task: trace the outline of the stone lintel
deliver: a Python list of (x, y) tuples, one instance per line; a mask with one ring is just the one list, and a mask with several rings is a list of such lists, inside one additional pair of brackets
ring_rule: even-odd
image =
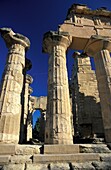
[(32, 76), (28, 74), (26, 74), (26, 83), (31, 84), (32, 84), (33, 80)]
[(77, 144), (73, 144), (75, 145), (44, 145), (44, 154), (68, 154), (79, 153), (79, 145)]
[(70, 7), (72, 8), (69, 8), (67, 15), (67, 19), (68, 18), (72, 15), (76, 14), (89, 15), (98, 16), (111, 17), (111, 11), (109, 11), (104, 7), (99, 8), (95, 10), (91, 10), (91, 9), (86, 6), (88, 5), (78, 4), (74, 4)]
[(26, 47), (26, 51), (30, 46), (30, 42), (28, 38), (20, 34), (16, 33), (13, 32), (12, 29), (8, 28), (0, 28), (0, 31), (1, 35), (5, 41), (7, 47), (9, 48), (14, 44), (19, 44), (23, 46), (25, 49)]
[(103, 36), (95, 35), (91, 36), (91, 37), (86, 45), (86, 48), (85, 46), (84, 51), (87, 55), (92, 56), (93, 56), (98, 52), (102, 50), (106, 50), (105, 49), (109, 51), (110, 53), (111, 51), (111, 38)]
[(67, 48), (69, 46), (70, 46), (71, 41), (72, 41), (71, 37), (70, 37), (68, 32), (58, 32), (50, 31), (46, 33), (45, 32), (43, 39), (43, 44), (42, 51), (45, 53), (51, 53), (52, 51), (52, 47), (55, 45), (59, 45), (63, 46)]

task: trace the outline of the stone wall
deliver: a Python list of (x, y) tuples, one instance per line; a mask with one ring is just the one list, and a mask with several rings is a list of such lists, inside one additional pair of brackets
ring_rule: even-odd
[(74, 122), (76, 131), (79, 131), (80, 136), (87, 138), (98, 136), (98, 137), (103, 136), (103, 125), (101, 111), (99, 93), (98, 95), (97, 79), (96, 81), (95, 70), (94, 72), (91, 68), (90, 58), (89, 57), (85, 58), (79, 58), (81, 57), (77, 55), (79, 54), (75, 52), (74, 55), (74, 63), (72, 73), (72, 86), (71, 84), (72, 90), (72, 102), (74, 118)]

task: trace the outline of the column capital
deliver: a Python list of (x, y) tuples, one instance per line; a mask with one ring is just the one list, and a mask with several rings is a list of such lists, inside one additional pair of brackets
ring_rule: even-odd
[(93, 56), (97, 53), (102, 50), (106, 50), (105, 49), (109, 51), (110, 53), (111, 51), (111, 38), (110, 37), (95, 35), (91, 36), (91, 37), (86, 45), (85, 49), (84, 50), (85, 53), (90, 56)]
[(66, 49), (70, 46), (72, 39), (72, 37), (70, 37), (68, 32), (58, 32), (50, 31), (46, 33), (45, 32), (43, 39), (43, 44), (42, 51), (45, 53), (51, 53), (53, 46), (60, 45), (66, 48)]
[(30, 96), (33, 92), (33, 88), (29, 86), (28, 89), (29, 94)]
[(25, 48), (27, 49), (25, 50), (29, 49), (30, 45), (30, 42), (28, 38), (20, 34), (16, 33), (13, 32), (11, 28), (0, 28), (0, 31), (1, 35), (3, 38), (6, 44), (7, 48), (9, 48), (14, 44), (19, 44), (23, 46)]
[(31, 77), (29, 74), (26, 74), (26, 83), (31, 84), (33, 81), (32, 75)]

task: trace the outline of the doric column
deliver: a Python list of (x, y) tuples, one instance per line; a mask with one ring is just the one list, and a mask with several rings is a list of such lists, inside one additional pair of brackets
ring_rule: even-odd
[(61, 34), (58, 34), (54, 32), (49, 32), (44, 35), (43, 46), (43, 51), (47, 53), (49, 53), (50, 57), (49, 58), (48, 80), (48, 92), (47, 107), (46, 120), (45, 139), (45, 143), (52, 144), (72, 144), (73, 142), (72, 138), (71, 125), (71, 111), (69, 97), (68, 78), (66, 64), (66, 51), (68, 47), (70, 44), (70, 40), (68, 36), (65, 36)]
[(95, 65), (96, 69), (96, 75), (98, 84), (98, 88), (100, 96), (100, 101), (102, 112), (102, 116), (103, 120), (104, 130), (106, 142), (111, 142), (111, 60), (110, 56), (111, 48), (111, 42), (108, 38), (97, 36), (93, 36), (89, 41), (87, 45), (85, 50), (87, 54), (91, 55), (89, 56), (94, 56)]
[(28, 99), (29, 97), (28, 104), (28, 112), (26, 124), (26, 140), (27, 142), (31, 140), (29, 139), (32, 139), (32, 134), (33, 122), (32, 113), (34, 112), (30, 112), (30, 108), (29, 110), (30, 106), (29, 107), (30, 103), (29, 105), (30, 101), (30, 97), (32, 96), (30, 96), (33, 91), (33, 90), (29, 85), (28, 89), (29, 95)]
[[(28, 93), (27, 92), (28, 98), (28, 103), (25, 102), (25, 105), (23, 106), (25, 106), (27, 110), (27, 113), (26, 118), (24, 114), (24, 124), (26, 127), (26, 141), (30, 141), (28, 140), (32, 139), (32, 111), (30, 114), (29, 108), (29, 104), (30, 96), (33, 91), (33, 89), (29, 86), (33, 81), (33, 77), (32, 79), (31, 75), (29, 79), (29, 75), (26, 75), (26, 78), (29, 85), (27, 86), (28, 88), (27, 87)], [(26, 114), (26, 109), (24, 113)], [(26, 106), (27, 103), (27, 108)]]
[(45, 129), (46, 117), (46, 110), (41, 110), (40, 122), (40, 126), (39, 139), (41, 142), (44, 142), (45, 133)]
[(25, 58), (25, 67), (23, 71), (24, 76), (24, 80), (22, 93), (21, 97), (22, 95), (22, 107), (21, 122), (20, 134), (20, 138), (19, 142), (22, 143), (26, 143), (27, 141), (27, 117), (29, 112), (28, 108), (29, 110), (29, 94), (30, 96), (29, 90), (29, 86), (33, 81), (32, 77), (31, 76), (27, 74), (27, 70), (28, 71), (32, 68), (32, 64), (30, 60), (27, 58)]
[(18, 143), (19, 139), (20, 128), (21, 110), (21, 96), (23, 85), (23, 70), (25, 66), (25, 51), (29, 48), (30, 44), (29, 40), (25, 37), (22, 35), (14, 33), (11, 29), (3, 28), (4, 29), (0, 29), (1, 33), (2, 36), (5, 41), (6, 45), (7, 46), (9, 51), (8, 52), (7, 63), (6, 61), (5, 69), (3, 74), (1, 87), (0, 100), (0, 140), (1, 142)]
[(30, 92), (29, 85), (32, 84), (33, 80), (32, 76), (31, 76), (28, 74), (27, 73), (25, 80), (25, 87), (24, 100), (24, 125), (26, 125), (26, 122), (29, 110), (29, 97), (30, 93), (28, 92)]

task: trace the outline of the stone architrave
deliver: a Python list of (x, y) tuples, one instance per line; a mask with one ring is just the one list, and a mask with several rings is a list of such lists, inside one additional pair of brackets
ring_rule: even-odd
[(102, 112), (103, 124), (104, 128), (105, 138), (106, 142), (109, 143), (111, 142), (111, 59), (110, 55), (111, 49), (111, 43), (110, 39), (100, 36), (92, 36), (87, 45), (85, 49), (85, 51), (88, 55), (93, 56), (94, 56), (95, 65), (96, 69), (96, 75), (98, 84), (98, 88), (100, 96), (100, 101)]
[(18, 143), (19, 141), (20, 126), (21, 112), (21, 95), (23, 87), (23, 70), (25, 66), (25, 51), (29, 48), (30, 44), (29, 39), (23, 36), (24, 35), (14, 33), (11, 29), (5, 28), (1, 28), (3, 29), (0, 29), (1, 34), (8, 48), (8, 55), (6, 64), (4, 72), (2, 78), (1, 88), (0, 97), (0, 141), (6, 143)]
[(71, 127), (71, 110), (69, 97), (68, 78), (66, 64), (66, 51), (71, 42), (70, 38), (67, 34), (63, 33), (66, 35), (59, 34), (55, 32), (49, 32), (44, 35), (43, 44), (43, 52), (48, 53), (49, 53), (50, 57), (49, 58), (48, 80), (48, 88), (47, 107), (46, 119), (45, 136), (45, 143), (50, 144), (73, 144), (72, 134)]

